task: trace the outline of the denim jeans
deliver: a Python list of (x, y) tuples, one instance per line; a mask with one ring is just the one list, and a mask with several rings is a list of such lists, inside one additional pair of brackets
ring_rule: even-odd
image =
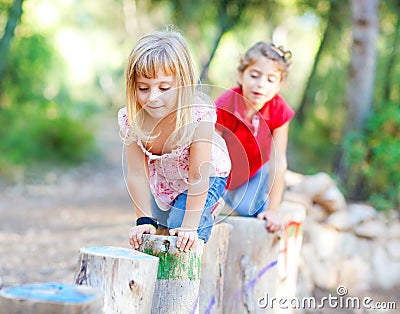
[[(211, 177), (210, 180), (208, 193), (199, 225), (197, 230), (199, 239), (201, 239), (207, 242), (210, 236), (212, 228), (214, 222), (212, 217), (211, 212), (217, 202), (224, 192), (227, 180), (227, 177), (224, 178), (220, 177)], [(161, 210), (157, 205), (153, 196), (152, 199), (152, 216), (157, 219), (160, 226), (170, 229), (181, 227), (185, 212), (187, 196), (187, 191), (177, 196), (168, 211)]]
[(268, 203), (268, 190), (269, 168), (269, 163), (266, 163), (259, 169), (257, 173), (241, 186), (234, 190), (227, 191), (224, 196), (225, 201), (239, 216), (255, 217), (261, 212), (265, 211), (266, 207)]

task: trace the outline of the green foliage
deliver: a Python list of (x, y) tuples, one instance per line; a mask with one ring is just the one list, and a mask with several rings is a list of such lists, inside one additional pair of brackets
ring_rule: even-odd
[(35, 109), (30, 107), (14, 109), (9, 109), (3, 110), (0, 116), (0, 125), (5, 126), (0, 129), (0, 138), (1, 136), (0, 149), (3, 158), (0, 161), (6, 164), (22, 165), (45, 164), (47, 163), (69, 165), (81, 162), (86, 160), (93, 154), (94, 148), (93, 136), (85, 125), (82, 119), (73, 119), (66, 114), (56, 114), (56, 104), (48, 104)]
[(383, 209), (398, 208), (400, 204), (400, 139), (400, 110), (399, 106), (392, 103), (384, 103), (370, 118), (367, 124), (367, 128), (364, 134), (356, 133), (349, 134), (344, 141), (345, 160), (348, 166), (352, 169), (347, 188), (351, 188), (351, 186), (360, 182), (360, 178), (364, 181), (363, 190), (364, 197), (368, 197), (370, 202), (374, 204), (378, 209)]
[(64, 65), (46, 38), (38, 34), (15, 38), (8, 56), (7, 66), (3, 83), (5, 93), (1, 99), (0, 114), (0, 149), (1, 153), (0, 164), (0, 173), (4, 172), (11, 166), (29, 167), (33, 165), (71, 165), (85, 161), (95, 154), (94, 137), (84, 120), (93, 110), (88, 106), (72, 103), (63, 82)]

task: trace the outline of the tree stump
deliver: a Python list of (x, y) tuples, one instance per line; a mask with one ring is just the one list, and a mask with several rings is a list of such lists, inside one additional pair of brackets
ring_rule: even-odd
[(200, 282), (201, 262), (204, 243), (202, 240), (198, 240), (196, 247), (192, 250), (186, 253), (178, 250), (176, 246), (177, 236), (162, 236), (145, 234), (142, 239), (142, 243), (139, 248), (141, 252), (158, 257), (159, 259), (158, 271), (153, 300), (153, 304), (151, 313), (161, 313), (165, 314), (180, 313), (199, 313), (199, 292)]
[(229, 238), (232, 228), (231, 224), (223, 223), (214, 224), (209, 241), (204, 246), (201, 268), (200, 291), (200, 296), (199, 300), (200, 304), (200, 313), (205, 313), (209, 314), (213, 313), (217, 314), (222, 313), (223, 299), (223, 292), (225, 273), (225, 267), (228, 251)]
[[(298, 272), (299, 263), (301, 251), (303, 230), (303, 225), (306, 215), (306, 210), (303, 205), (296, 203), (286, 201), (281, 204), (280, 213), (285, 223), (284, 224), (283, 234), (280, 241), (280, 248), (278, 258), (278, 281), (276, 295), (277, 299), (285, 299), (290, 300), (296, 297), (296, 292)], [(290, 309), (282, 309), (276, 305), (274, 312), (275, 314), (282, 313), (288, 314), (294, 311)]]
[(100, 288), (104, 294), (104, 312), (108, 314), (121, 313), (150, 313), (156, 278), (157, 278), (158, 258), (130, 249), (106, 246), (95, 246), (89, 247), (81, 248), (79, 257), (79, 261), (75, 273), (74, 280), (76, 284), (82, 285), (86, 285)]
[(259, 306), (258, 300), (266, 296), (275, 296), (277, 281), (277, 263), (279, 244), (279, 236), (268, 232), (265, 228), (265, 221), (253, 218), (235, 216), (225, 217), (224, 222), (231, 224), (233, 227), (230, 237), (225, 272), (223, 303), (223, 313), (264, 313), (267, 311)]
[(0, 290), (0, 313), (3, 314), (96, 314), (101, 313), (103, 304), (103, 295), (101, 290), (90, 287), (75, 285), (68, 285), (56, 283), (43, 283), (41, 284), (36, 284), (11, 287)]

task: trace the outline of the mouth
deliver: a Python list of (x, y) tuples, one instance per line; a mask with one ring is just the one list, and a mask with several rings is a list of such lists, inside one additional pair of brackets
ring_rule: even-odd
[(265, 95), (263, 93), (255, 92), (253, 92), (253, 95), (256, 97), (262, 97)]
[(158, 109), (162, 108), (164, 106), (153, 106), (147, 105), (146, 107), (149, 109), (155, 110)]

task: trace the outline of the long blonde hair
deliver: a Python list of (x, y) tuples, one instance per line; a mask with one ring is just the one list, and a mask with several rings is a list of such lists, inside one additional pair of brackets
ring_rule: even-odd
[(179, 31), (170, 27), (164, 30), (151, 33), (140, 38), (131, 52), (129, 56), (126, 74), (126, 98), (128, 118), (132, 133), (141, 140), (145, 141), (154, 140), (155, 136), (151, 136), (143, 130), (144, 115), (144, 111), (138, 102), (136, 81), (138, 77), (151, 78), (155, 78), (160, 70), (166, 76), (171, 75), (175, 77), (177, 82), (178, 97), (176, 115), (174, 139), (174, 143), (181, 143), (186, 141), (191, 137), (192, 129), (187, 127), (193, 125), (194, 119), (193, 104), (195, 77), (195, 71), (194, 66), (187, 43)]

